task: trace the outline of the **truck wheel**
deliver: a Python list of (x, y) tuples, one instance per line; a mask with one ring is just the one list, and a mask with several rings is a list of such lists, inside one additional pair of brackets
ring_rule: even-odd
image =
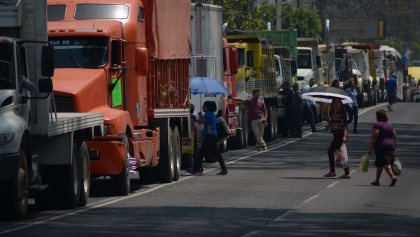
[(90, 167), (89, 152), (87, 146), (85, 142), (82, 142), (79, 147), (80, 156), (81, 160), (81, 175), (80, 196), (79, 205), (77, 206), (82, 206), (80, 207), (86, 206), (87, 203), (89, 198), (90, 190)]
[(129, 145), (128, 138), (129, 137), (125, 136), (122, 141), (124, 143), (125, 147), (125, 162), (122, 170), (120, 174), (111, 176), (111, 181), (113, 189), (114, 192), (118, 195), (127, 195), (130, 191), (130, 170), (129, 160), (130, 156), (129, 151)]
[(54, 168), (53, 177), (62, 177), (62, 184), (63, 185), (59, 186), (57, 180), (51, 180), (51, 182), (54, 182), (53, 187), (53, 195), (59, 196), (59, 200), (61, 208), (68, 208), (72, 209), (76, 208), (79, 203), (80, 197), (80, 193), (81, 175), (82, 171), (81, 166), (81, 160), (77, 144), (75, 141), (73, 144), (73, 149), (72, 160), (71, 165), (61, 165)]
[(244, 108), (242, 111), (242, 119), (243, 127), (244, 133), (243, 131), (244, 137), (243, 144), (243, 148), (247, 148), (249, 140), (249, 133), (248, 118), (248, 114), (246, 110)]
[(364, 96), (363, 93), (358, 93), (356, 99), (357, 97), (357, 103), (359, 108), (364, 108), (365, 106), (364, 100)]
[(243, 118), (243, 114), (241, 109), (238, 113), (237, 122), (238, 120), (238, 127), (241, 129), (237, 129), (236, 136), (232, 138), (233, 148), (236, 149), (242, 149), (244, 144), (244, 132), (243, 125), (244, 123)]
[(268, 126), (266, 128), (264, 132), (264, 136), (263, 137), (265, 141), (271, 141), (273, 140), (274, 132), (274, 125), (273, 114), (273, 110), (271, 106), (268, 106), (267, 110), (268, 114), (266, 123), (267, 123)]
[[(172, 130), (168, 127), (169, 141), (164, 140), (164, 142), (161, 142), (161, 146), (160, 151), (161, 151), (158, 165), (158, 169), (159, 181), (162, 183), (171, 183), (173, 180), (175, 167), (174, 169), (174, 152), (175, 152), (173, 148), (174, 147)], [(161, 136), (165, 136), (166, 135), (162, 131)]]
[(173, 131), (174, 150), (174, 175), (173, 179), (174, 181), (178, 181), (180, 176), (181, 168), (181, 160), (182, 150), (181, 152), (182, 145), (180, 139), (178, 127), (176, 126)]
[(18, 221), (23, 219), (26, 213), (28, 203), (29, 191), (29, 171), (25, 153), (20, 149), (19, 167), (17, 171), (11, 180), (4, 182), (0, 183), (0, 187), (3, 192), (0, 198), (1, 203), (0, 211), (0, 215), (2, 219), (10, 221)]

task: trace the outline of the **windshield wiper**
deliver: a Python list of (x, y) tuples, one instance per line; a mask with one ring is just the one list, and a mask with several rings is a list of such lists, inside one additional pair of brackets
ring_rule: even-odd
[(68, 58), (71, 58), (69, 59), (73, 61), (71, 62), (74, 62), (79, 68), (83, 68), (82, 67), (70, 54), (67, 54)]

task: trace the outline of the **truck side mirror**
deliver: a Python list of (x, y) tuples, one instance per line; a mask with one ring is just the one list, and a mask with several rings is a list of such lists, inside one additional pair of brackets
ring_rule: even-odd
[(44, 46), (42, 47), (41, 64), (41, 75), (47, 77), (52, 77), (54, 74), (54, 48), (50, 45), (48, 46)]
[(321, 58), (318, 54), (316, 57), (316, 64), (317, 68), (321, 68), (322, 67)]
[(260, 63), (259, 67), (262, 68), (259, 70), (263, 73), (267, 73), (268, 71), (268, 55), (261, 55), (260, 58)]
[(38, 79), (38, 89), (40, 93), (51, 93), (53, 90), (53, 84), (52, 79), (48, 78)]
[(135, 54), (136, 72), (138, 76), (147, 76), (148, 74), (148, 52), (147, 48), (137, 48)]
[(238, 60), (237, 49), (235, 48), (229, 48), (229, 55), (230, 73), (233, 74), (237, 74), (238, 70)]
[(297, 73), (297, 65), (295, 60), (292, 60), (291, 63), (291, 67), (292, 75), (296, 75)]
[(341, 67), (340, 70), (342, 72), (346, 70), (345, 63), (345, 59), (341, 59), (340, 63)]

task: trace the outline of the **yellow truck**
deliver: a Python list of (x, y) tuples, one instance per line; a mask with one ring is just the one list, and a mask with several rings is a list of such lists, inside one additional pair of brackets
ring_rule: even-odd
[[(277, 100), (278, 90), (276, 86), (275, 63), (274, 51), (273, 46), (269, 45), (266, 41), (262, 39), (260, 35), (236, 34), (234, 30), (233, 33), (226, 36), (230, 46), (233, 45), (237, 48), (238, 60), (237, 85), (237, 97), (245, 99), (252, 98), (252, 94), (254, 90), (260, 90), (260, 100), (264, 101), (266, 105), (268, 113), (266, 128), (264, 134), (264, 140), (269, 141), (275, 140), (277, 136)], [(245, 139), (249, 138), (249, 143), (253, 145), (255, 140), (249, 125), (248, 132)], [(243, 113), (247, 118), (248, 114), (244, 104), (240, 104), (240, 113)]]

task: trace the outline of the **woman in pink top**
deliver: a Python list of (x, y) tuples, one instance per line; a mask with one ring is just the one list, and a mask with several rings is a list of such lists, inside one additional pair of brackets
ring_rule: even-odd
[(371, 143), (367, 154), (371, 154), (373, 148), (375, 151), (376, 159), (374, 164), (377, 168), (375, 181), (370, 184), (378, 187), (380, 185), (379, 181), (381, 174), (384, 168), (390, 177), (392, 181), (390, 186), (394, 186), (397, 181), (395, 177), (392, 172), (391, 166), (394, 162), (394, 157), (398, 155), (396, 148), (396, 133), (392, 125), (388, 122), (387, 113), (383, 110), (378, 110), (376, 114), (377, 123), (374, 124), (373, 127)]

